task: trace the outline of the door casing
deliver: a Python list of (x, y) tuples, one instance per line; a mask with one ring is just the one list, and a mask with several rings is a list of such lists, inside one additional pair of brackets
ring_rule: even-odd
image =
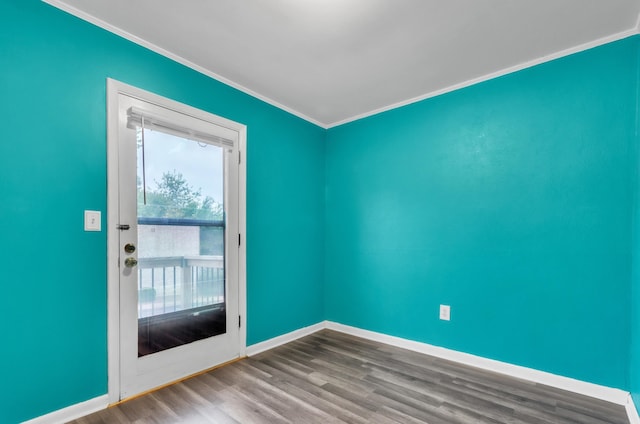
[[(123, 83), (112, 79), (107, 79), (107, 153), (108, 187), (107, 231), (108, 251), (108, 361), (108, 396), (110, 404), (120, 401), (121, 394), (120, 368), (121, 370), (120, 345), (120, 281), (119, 258), (120, 254), (118, 222), (119, 218), (119, 174), (118, 165), (119, 161), (118, 124), (118, 95), (123, 94), (157, 104), (169, 105), (172, 109), (190, 115), (201, 113), (210, 119), (211, 114), (196, 110), (189, 106)], [(246, 356), (246, 201), (246, 132), (246, 126), (217, 116), (215, 123), (238, 132), (238, 148), (241, 153), (238, 171), (238, 230), (241, 242), (238, 248), (238, 304), (241, 323), (239, 334), (239, 351), (240, 357)]]

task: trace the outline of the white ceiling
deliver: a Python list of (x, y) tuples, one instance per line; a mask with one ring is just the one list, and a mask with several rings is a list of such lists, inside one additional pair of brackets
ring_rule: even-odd
[(119, 34), (318, 124), (328, 127), (376, 112), (463, 86), (572, 52), (637, 33), (640, 0), (231, 0), (44, 0), (51, 4)]

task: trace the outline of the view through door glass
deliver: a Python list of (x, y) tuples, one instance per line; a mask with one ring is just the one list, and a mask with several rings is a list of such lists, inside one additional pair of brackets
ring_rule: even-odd
[(224, 171), (223, 148), (153, 130), (137, 128), (137, 196), (138, 244), (138, 357), (225, 333), (226, 327), (225, 266)]

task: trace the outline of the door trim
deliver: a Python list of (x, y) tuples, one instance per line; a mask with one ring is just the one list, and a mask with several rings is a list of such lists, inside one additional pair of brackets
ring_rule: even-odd
[[(161, 104), (168, 104), (173, 110), (194, 116), (194, 109), (189, 106), (115, 80), (107, 78), (107, 205), (107, 220), (108, 322), (108, 400), (110, 404), (120, 402), (120, 370), (121, 366), (120, 349), (120, 312), (119, 255), (119, 230), (117, 230), (119, 209), (118, 134), (118, 95), (122, 94)], [(246, 126), (218, 116), (215, 123), (239, 132), (238, 147), (241, 159), (238, 169), (238, 228), (241, 235), (241, 241), (238, 252), (238, 308), (242, 323), (239, 332), (239, 357), (246, 357), (246, 177)], [(203, 114), (211, 115), (210, 113), (202, 111)]]

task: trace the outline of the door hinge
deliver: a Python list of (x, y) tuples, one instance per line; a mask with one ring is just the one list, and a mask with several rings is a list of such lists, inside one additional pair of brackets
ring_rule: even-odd
[(242, 163), (241, 162), (241, 151), (238, 151), (238, 164)]
[(241, 328), (241, 317), (239, 314), (238, 319), (238, 327)]
[(241, 246), (241, 235), (239, 232), (238, 237), (238, 246)]

